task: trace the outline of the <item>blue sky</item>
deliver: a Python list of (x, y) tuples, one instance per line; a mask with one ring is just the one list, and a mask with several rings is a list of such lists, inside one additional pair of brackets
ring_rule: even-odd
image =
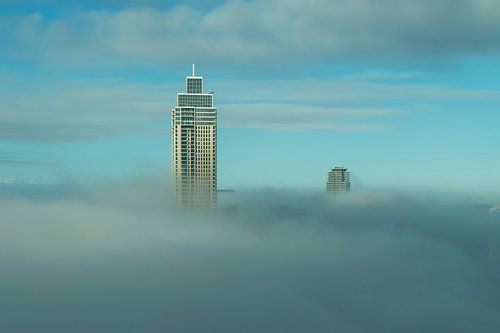
[(91, 182), (106, 178), (125, 178), (146, 174), (169, 175), (169, 116), (176, 92), (182, 90), (185, 77), (194, 61), (208, 91), (215, 90), (215, 100), (219, 109), (219, 187), (243, 188), (267, 186), (323, 189), (328, 169), (342, 163), (352, 171), (353, 189), (387, 188), (498, 193), (500, 163), (499, 144), (500, 68), (500, 5), (490, 0), (464, 1), (379, 1), (318, 1), (273, 0), (196, 2), (192, 1), (38, 1), (0, 1), (0, 179), (55, 183), (68, 181)]

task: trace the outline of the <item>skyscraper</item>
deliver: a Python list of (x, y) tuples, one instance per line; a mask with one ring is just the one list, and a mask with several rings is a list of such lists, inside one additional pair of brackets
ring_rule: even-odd
[(341, 192), (346, 192), (350, 191), (350, 185), (349, 172), (346, 168), (342, 167), (334, 167), (328, 174), (328, 178), (326, 186), (326, 191), (330, 193)]
[(193, 64), (192, 76), (186, 76), (186, 92), (177, 93), (176, 107), (172, 109), (172, 167), (177, 204), (181, 207), (201, 211), (208, 211), (214, 209), (216, 205), (217, 173), (217, 110), (213, 105), (213, 93), (203, 93), (203, 77), (195, 75), (195, 68)]

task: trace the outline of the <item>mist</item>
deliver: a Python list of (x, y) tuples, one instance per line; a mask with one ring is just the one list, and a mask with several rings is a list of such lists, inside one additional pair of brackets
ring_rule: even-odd
[(0, 193), (0, 331), (18, 333), (121, 332), (496, 332), (500, 324), (500, 255), (500, 217), (489, 212), (487, 205), (465, 196), (407, 192), (375, 191), (328, 197), (322, 192), (260, 189), (220, 194), (220, 212), (211, 215), (191, 214), (175, 210), (171, 205), (166, 183), (160, 179), (144, 177), (133, 182), (104, 181), (97, 185), (67, 184), (56, 186), (25, 184), (1, 185)]

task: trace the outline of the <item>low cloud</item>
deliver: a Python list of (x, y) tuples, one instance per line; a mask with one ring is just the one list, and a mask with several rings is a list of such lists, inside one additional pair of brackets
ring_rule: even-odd
[[(125, 183), (105, 182), (93, 187), (70, 184), (59, 187), (28, 186), (0, 187), (0, 208), (2, 212), (0, 227), (0, 245), (2, 268), (0, 275), (0, 330), (7, 332), (196, 332), (200, 331), (375, 332), (401, 331), (410, 332), (445, 332), (468, 331), (495, 332), (499, 324), (500, 297), (497, 291), (500, 263), (491, 254), (491, 247), (497, 245), (500, 223), (482, 206), (474, 206), (474, 200), (414, 193), (353, 193), (346, 197), (325, 198), (323, 194), (274, 190), (270, 189), (229, 194), (236, 197), (221, 197), (221, 206), (237, 203), (238, 207), (219, 216), (185, 215), (170, 208), (166, 181), (155, 177)], [(53, 194), (40, 196), (40, 192)]]

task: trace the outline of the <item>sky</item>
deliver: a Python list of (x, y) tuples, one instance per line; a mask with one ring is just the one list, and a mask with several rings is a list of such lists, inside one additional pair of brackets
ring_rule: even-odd
[(386, 188), (498, 194), (500, 158), (496, 152), (500, 136), (498, 129), (500, 100), (499, 67), (500, 6), (494, 0), (458, 1), (335, 1), (256, 0), (252, 1), (75, 1), (2, 1), (0, 7), (0, 177), (5, 182), (58, 183), (68, 181), (95, 182), (103, 178), (129, 178), (150, 170), (170, 173), (170, 110), (174, 106), (176, 93), (184, 89), (184, 79), (196, 62), (198, 75), (204, 75), (206, 91), (215, 91), (215, 104), (219, 107), (218, 178), (220, 188), (256, 188), (264, 186), (290, 188), (324, 188), (327, 173), (333, 166), (344, 165), (352, 171), (353, 189)]
[[(498, 153), (500, 113), (500, 2), (492, 0), (386, 0), (116, 1), (0, 0), (0, 296), (0, 332), (32, 333), (253, 332), (486, 332), (497, 332), (500, 325), (500, 212), (490, 205), (500, 202), (500, 157)], [(211, 215), (190, 214), (171, 207), (170, 176), (170, 111), (194, 62), (208, 92), (214, 91), (218, 115), (218, 186), (237, 191), (218, 193), (218, 211)], [(352, 191), (347, 195), (327, 196), (324, 192), (328, 170), (342, 164), (351, 171)]]

